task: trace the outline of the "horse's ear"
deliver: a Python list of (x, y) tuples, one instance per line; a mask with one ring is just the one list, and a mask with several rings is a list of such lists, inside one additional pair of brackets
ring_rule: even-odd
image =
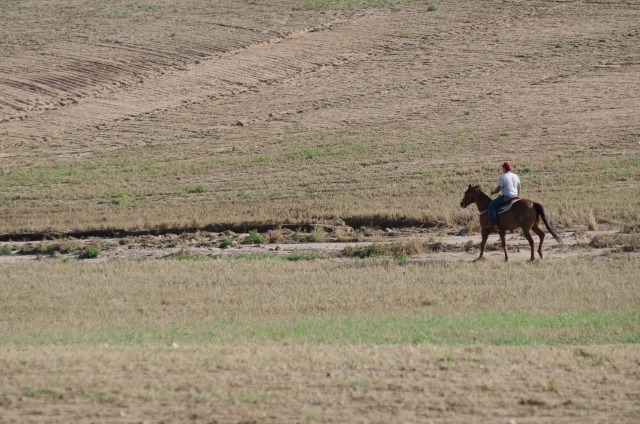
[(472, 187), (471, 183), (470, 185), (469, 183), (469, 189), (473, 188)]

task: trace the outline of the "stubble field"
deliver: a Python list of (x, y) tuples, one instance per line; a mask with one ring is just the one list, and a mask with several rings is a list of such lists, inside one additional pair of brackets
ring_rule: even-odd
[[(640, 3), (616, 2), (322, 0), (318, 1), (67, 1), (0, 0), (0, 422), (545, 422), (635, 422), (640, 412), (639, 288), (640, 160)], [(546, 261), (525, 263), (528, 248), (518, 233), (509, 236), (511, 262), (504, 265), (494, 244), (485, 262), (470, 263), (478, 252), (478, 218), (458, 204), (469, 182), (493, 188), (503, 160), (511, 160), (523, 184), (523, 196), (542, 203), (566, 248), (545, 240)]]

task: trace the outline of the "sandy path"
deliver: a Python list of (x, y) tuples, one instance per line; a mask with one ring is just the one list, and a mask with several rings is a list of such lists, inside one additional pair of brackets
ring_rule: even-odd
[[(477, 245), (481, 240), (481, 235), (459, 236), (450, 235), (442, 236), (417, 232), (411, 235), (362, 237), (357, 241), (339, 242), (340, 241), (291, 243), (247, 245), (237, 244), (224, 249), (219, 248), (215, 242), (206, 247), (196, 240), (188, 241), (180, 247), (149, 247), (148, 244), (132, 238), (128, 245), (117, 245), (119, 239), (102, 239), (112, 246), (98, 258), (86, 261), (91, 262), (115, 260), (163, 259), (184, 250), (196, 256), (219, 257), (267, 253), (284, 255), (292, 253), (319, 253), (331, 257), (341, 254), (347, 246), (361, 247), (376, 243), (404, 243), (414, 240), (420, 242), (443, 244), (443, 251), (412, 255), (408, 260), (419, 261), (474, 261), (480, 252), (477, 248), (466, 248), (465, 244), (471, 243)], [(616, 231), (590, 231), (578, 237), (574, 232), (563, 232), (559, 234), (563, 241), (564, 248), (559, 248), (558, 244), (548, 233), (544, 243), (543, 253), (547, 259), (588, 258), (596, 258), (610, 255), (611, 249), (605, 248), (592, 248), (587, 245), (594, 236), (601, 234), (614, 234)], [(507, 242), (510, 260), (528, 260), (530, 256), (528, 242), (520, 234), (507, 234)], [(499, 244), (498, 235), (491, 235), (487, 243), (488, 249), (485, 253), (486, 258), (501, 261), (504, 256)], [(36, 260), (53, 260), (48, 256), (14, 254), (0, 256), (0, 263)], [(238, 240), (243, 238), (248, 234), (238, 234)], [(640, 253), (630, 253), (630, 255), (640, 257)], [(77, 257), (78, 253), (63, 256)], [(19, 247), (25, 243), (11, 243)], [(83, 244), (93, 241), (78, 241)], [(161, 241), (163, 236), (156, 237)], [(536, 236), (536, 250), (538, 240)]]

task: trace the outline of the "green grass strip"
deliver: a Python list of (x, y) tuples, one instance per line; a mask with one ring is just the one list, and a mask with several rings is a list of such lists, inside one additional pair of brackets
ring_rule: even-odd
[[(233, 254), (219, 257), (219, 259), (227, 261), (244, 260), (269, 260), (294, 261), (323, 259), (327, 256), (319, 253), (299, 253), (279, 254), (267, 252), (262, 253)], [(214, 260), (219, 260), (217, 258), (206, 256), (197, 256), (183, 252), (167, 257), (168, 260), (185, 260), (198, 262), (202, 262)]]
[(20, 336), (0, 336), (0, 345), (95, 345), (106, 343), (113, 345), (149, 345), (166, 344), (173, 341), (183, 344), (209, 343), (216, 344), (288, 343), (305, 344), (430, 344), (464, 345), (469, 344), (508, 345), (547, 345), (621, 343), (640, 343), (640, 312), (625, 313), (602, 313), (592, 312), (556, 314), (506, 313), (487, 312), (474, 315), (453, 316), (413, 315), (380, 315), (341, 317), (314, 317), (264, 320), (235, 318), (224, 319), (216, 318), (199, 322), (160, 324), (144, 327), (105, 329), (96, 328), (61, 332), (52, 331), (39, 334), (24, 334)]
[(310, 260), (327, 258), (325, 255), (317, 253), (296, 253), (282, 254), (270, 253), (264, 252), (266, 253), (253, 253), (222, 256), (221, 259), (229, 261), (240, 260), (259, 260), (272, 259), (286, 261), (291, 261)]

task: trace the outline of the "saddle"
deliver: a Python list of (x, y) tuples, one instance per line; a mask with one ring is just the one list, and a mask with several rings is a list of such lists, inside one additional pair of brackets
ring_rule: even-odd
[[(510, 198), (496, 209), (498, 215), (499, 215), (510, 210), (513, 205), (521, 198), (516, 196)], [(491, 224), (488, 212), (488, 210), (484, 210), (480, 215), (480, 220), (481, 226), (487, 228), (491, 228)]]
[(515, 196), (510, 198), (497, 208), (497, 211), (498, 215), (503, 213), (511, 209), (512, 205), (519, 200), (520, 200), (520, 196)]

